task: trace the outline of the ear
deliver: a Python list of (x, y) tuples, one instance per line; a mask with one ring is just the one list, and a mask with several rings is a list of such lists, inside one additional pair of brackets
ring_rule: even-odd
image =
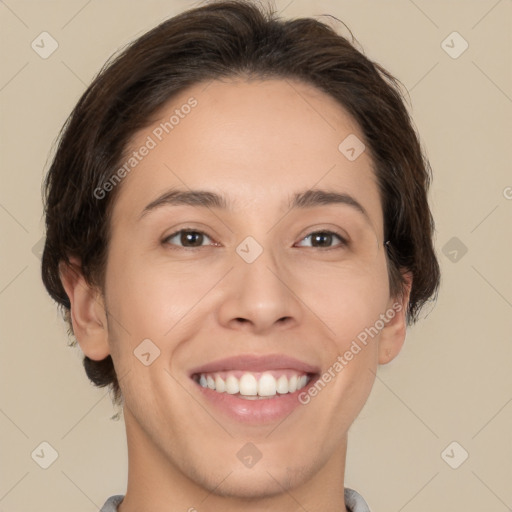
[(382, 329), (379, 341), (379, 364), (387, 364), (397, 356), (401, 349), (405, 341), (407, 324), (406, 320), (406, 316), (412, 284), (412, 274), (409, 272), (402, 274), (406, 282), (404, 288), (403, 297), (392, 297), (388, 304), (388, 308), (385, 314), (386, 320), (384, 328)]
[(84, 354), (93, 360), (101, 360), (109, 355), (107, 319), (102, 295), (98, 290), (87, 283), (82, 273), (80, 261), (76, 258), (72, 257), (69, 265), (62, 261), (59, 265), (59, 270), (61, 281), (71, 303), (71, 317), (74, 334)]

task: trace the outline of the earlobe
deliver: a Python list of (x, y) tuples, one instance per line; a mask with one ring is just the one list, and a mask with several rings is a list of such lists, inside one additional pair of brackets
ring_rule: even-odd
[(388, 309), (385, 314), (387, 320), (381, 334), (379, 341), (379, 349), (378, 360), (379, 364), (386, 364), (393, 360), (398, 355), (404, 344), (406, 335), (407, 321), (406, 313), (408, 308), (410, 293), (412, 285), (412, 274), (409, 272), (403, 275), (405, 281), (403, 297), (393, 297), (388, 304)]
[(71, 303), (71, 318), (74, 334), (84, 354), (93, 360), (102, 360), (110, 354), (108, 340), (108, 327), (103, 298), (100, 292), (94, 287), (87, 283), (81, 271), (81, 263), (77, 258), (71, 257), (69, 265), (62, 261), (59, 266), (61, 282)]

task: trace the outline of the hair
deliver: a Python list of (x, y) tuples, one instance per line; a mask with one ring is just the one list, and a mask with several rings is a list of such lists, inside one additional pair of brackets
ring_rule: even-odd
[[(440, 272), (433, 245), (434, 224), (427, 197), (432, 172), (404, 103), (399, 81), (379, 65), (371, 61), (348, 40), (326, 24), (312, 18), (282, 20), (270, 6), (267, 10), (249, 1), (231, 0), (213, 2), (186, 11), (163, 22), (130, 44), (106, 63), (82, 96), (62, 128), (54, 157), (43, 185), (46, 239), (42, 260), (42, 280), (48, 292), (61, 308), (70, 335), (74, 334), (70, 316), (71, 304), (60, 279), (59, 264), (71, 265), (70, 256), (80, 260), (80, 270), (87, 283), (103, 291), (110, 235), (110, 218), (113, 204), (121, 186), (117, 186), (102, 199), (93, 192), (111, 180), (136, 132), (149, 125), (152, 118), (173, 96), (197, 83), (231, 78), (288, 79), (298, 80), (322, 90), (338, 101), (359, 125), (372, 158), (382, 203), (390, 292), (392, 296), (403, 297), (406, 283), (404, 273), (410, 273), (412, 280), (406, 314), (408, 326), (415, 323), (421, 308), (432, 297), (437, 298)], [(110, 386), (114, 394), (114, 402), (119, 404), (122, 397), (111, 355), (98, 362), (84, 356), (83, 363), (88, 378), (98, 387)]]

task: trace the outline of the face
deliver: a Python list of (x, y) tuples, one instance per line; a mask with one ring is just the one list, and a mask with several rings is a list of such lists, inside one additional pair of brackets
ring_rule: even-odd
[(122, 182), (114, 206), (105, 286), (108, 332), (107, 344), (122, 388), (130, 454), (158, 478), (166, 474), (224, 495), (263, 497), (324, 477), (344, 464), (346, 433), (368, 397), (382, 350), (378, 345), (397, 322), (388, 318), (395, 300), (389, 295), (388, 272), (384, 250), (382, 206), (368, 149), (359, 154), (363, 137), (358, 126), (334, 99), (309, 85), (282, 80), (240, 81), (198, 84), (177, 96), (156, 116), (153, 124), (133, 138), (129, 153), (136, 159)]

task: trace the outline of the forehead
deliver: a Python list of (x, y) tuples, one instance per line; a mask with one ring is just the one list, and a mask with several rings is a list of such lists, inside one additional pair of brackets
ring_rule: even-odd
[(134, 222), (146, 205), (170, 188), (211, 190), (228, 197), (232, 210), (246, 210), (249, 205), (270, 209), (282, 209), (294, 193), (314, 188), (326, 189), (356, 196), (365, 207), (377, 229), (382, 223), (380, 200), (368, 149), (354, 160), (348, 159), (343, 142), (363, 140), (361, 129), (333, 97), (310, 85), (295, 81), (274, 79), (270, 80), (237, 81), (200, 83), (181, 92), (166, 104), (153, 118), (153, 122), (133, 137), (123, 164), (128, 171), (120, 184), (121, 189), (114, 205), (112, 223)]

